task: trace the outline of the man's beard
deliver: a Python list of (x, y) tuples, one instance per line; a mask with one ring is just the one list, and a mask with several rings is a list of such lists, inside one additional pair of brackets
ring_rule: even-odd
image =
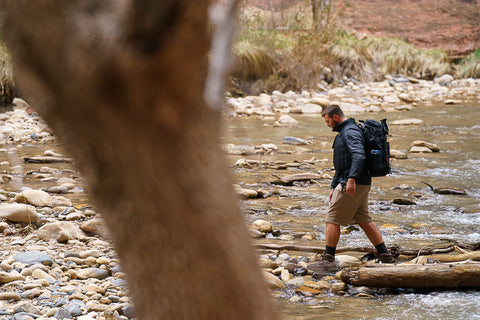
[(338, 122), (334, 120), (333, 121), (333, 125), (331, 129), (333, 130), (331, 131), (336, 131), (334, 130), (335, 128), (340, 122)]

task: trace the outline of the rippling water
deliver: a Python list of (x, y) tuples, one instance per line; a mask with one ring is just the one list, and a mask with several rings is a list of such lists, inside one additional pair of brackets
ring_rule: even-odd
[[(480, 221), (480, 124), (480, 106), (421, 106), (408, 112), (350, 115), (358, 119), (372, 118), (378, 120), (386, 117), (390, 123), (397, 119), (416, 118), (424, 120), (424, 124), (417, 126), (390, 126), (391, 148), (406, 152), (413, 140), (422, 140), (437, 144), (441, 149), (440, 153), (422, 154), (410, 154), (407, 160), (393, 160), (394, 173), (387, 177), (375, 178), (370, 196), (370, 209), (375, 222), (380, 226), (387, 245), (396, 244), (406, 248), (417, 249), (430, 246), (440, 247), (448, 245), (448, 239), (480, 243), (480, 232), (478, 228)], [(245, 188), (275, 190), (280, 195), (258, 200), (246, 200), (241, 203), (249, 222), (261, 218), (271, 221), (275, 229), (291, 238), (271, 237), (263, 241), (271, 243), (289, 243), (324, 246), (324, 214), (328, 204), (329, 181), (320, 181), (321, 186), (315, 184), (287, 187), (271, 185), (272, 173), (282, 176), (302, 172), (330, 172), (332, 154), (331, 145), (334, 135), (320, 116), (314, 117), (295, 115), (300, 125), (294, 128), (276, 128), (272, 126), (274, 119), (231, 118), (226, 121), (224, 143), (253, 146), (270, 143), (278, 145), (282, 154), (264, 156), (254, 155), (245, 158), (267, 161), (283, 160), (289, 162), (311, 159), (327, 159), (315, 168), (306, 170), (294, 169), (285, 170), (233, 168), (236, 181)], [(289, 304), (288, 299), (294, 292), (277, 294), (284, 319), (316, 319), (324, 316), (344, 319), (480, 319), (480, 291), (467, 291), (417, 292), (405, 290), (398, 290), (369, 299), (330, 296), (313, 298), (301, 304)], [(363, 232), (355, 231), (341, 237), (339, 246), (365, 246), (370, 244)], [(424, 181), (436, 187), (454, 187), (466, 190), (467, 196), (443, 195), (435, 194), (420, 181)], [(294, 136), (312, 141), (312, 145), (304, 146), (281, 145), (283, 136)], [(405, 206), (392, 204), (391, 200), (397, 197), (405, 197), (415, 201), (417, 205)], [(300, 240), (299, 235), (313, 232), (317, 239), (310, 241)], [(243, 156), (230, 155), (228, 159), (230, 165)], [(411, 193), (416, 193), (420, 198), (413, 197)], [(405, 184), (409, 188), (397, 188)], [(287, 149), (293, 154), (284, 154)], [(389, 228), (393, 224), (398, 228)]]

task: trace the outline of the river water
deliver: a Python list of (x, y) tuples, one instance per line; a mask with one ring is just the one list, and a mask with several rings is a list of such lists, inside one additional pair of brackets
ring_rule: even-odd
[[(407, 112), (363, 114), (350, 115), (357, 119), (371, 118), (378, 120), (386, 117), (390, 124), (395, 120), (415, 118), (423, 120), (425, 124), (412, 126), (389, 125), (391, 137), (391, 148), (406, 152), (413, 141), (421, 140), (436, 144), (441, 148), (439, 153), (408, 154), (408, 159), (392, 159), (393, 173), (387, 177), (375, 178), (370, 195), (370, 210), (375, 223), (380, 227), (387, 245), (396, 244), (404, 248), (413, 249), (446, 247), (451, 239), (476, 243), (480, 242), (480, 129), (480, 107), (468, 105), (435, 106), (421, 106)], [(319, 180), (319, 184), (304, 183), (294, 186), (282, 186), (270, 184), (276, 179), (271, 174), (282, 176), (304, 172), (333, 174), (331, 145), (335, 134), (325, 124), (321, 116), (294, 115), (299, 124), (295, 127), (273, 127), (274, 118), (227, 118), (223, 143), (254, 146), (270, 143), (278, 145), (278, 152), (268, 155), (230, 155), (226, 157), (232, 166), (236, 182), (243, 188), (268, 190), (273, 196), (263, 199), (244, 200), (241, 205), (248, 223), (258, 219), (269, 220), (273, 225), (276, 234), (257, 241), (267, 243), (324, 246), (325, 212), (327, 207), (330, 180)], [(294, 288), (274, 293), (284, 319), (314, 319), (334, 317), (340, 319), (480, 319), (480, 292), (474, 290), (460, 291), (415, 291), (408, 289), (391, 290), (376, 294), (370, 299), (329, 295), (303, 299), (301, 303), (290, 303), (289, 299), (294, 295)], [(252, 168), (238, 168), (233, 163), (242, 158), (259, 160), (265, 163), (280, 161), (299, 164), (300, 168), (289, 168), (285, 170), (274, 170), (267, 166), (256, 166)], [(340, 237), (339, 246), (366, 246), (371, 245), (362, 231), (353, 231)], [(454, 187), (466, 190), (467, 196), (434, 194), (421, 180), (437, 187)], [(281, 144), (284, 136), (293, 136), (311, 141), (311, 145), (299, 146)], [(391, 202), (397, 197), (412, 199), (417, 205), (396, 205)], [(305, 253), (287, 252), (293, 256), (313, 256)]]

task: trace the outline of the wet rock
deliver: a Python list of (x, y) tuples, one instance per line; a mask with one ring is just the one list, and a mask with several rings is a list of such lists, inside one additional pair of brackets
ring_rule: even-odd
[(302, 297), (298, 296), (299, 295), (295, 295), (293, 296), (289, 299), (290, 304), (291, 303), (301, 303), (303, 301)]
[(63, 194), (64, 194), (68, 193), (69, 189), (65, 186), (54, 186), (50, 187), (46, 187), (42, 190), (48, 193)]
[(294, 276), (304, 276), (308, 274), (308, 270), (307, 268), (303, 266), (300, 266), (298, 267), (293, 270), (294, 272), (293, 271)]
[(394, 204), (401, 205), (415, 205), (417, 204), (413, 201), (409, 199), (403, 198), (396, 198), (392, 200), (393, 205)]
[(18, 254), (13, 257), (14, 261), (23, 263), (28, 265), (32, 265), (38, 263), (43, 265), (52, 266), (53, 262), (53, 261), (46, 253), (38, 251), (30, 251)]
[(434, 152), (430, 149), (426, 147), (418, 146), (411, 146), (409, 150), (410, 153), (431, 153)]
[(342, 281), (339, 281), (339, 280), (332, 284), (331, 289), (332, 293), (337, 294), (338, 294), (347, 290), (347, 284)]
[(280, 125), (285, 126), (294, 126), (298, 125), (298, 121), (296, 120), (292, 117), (288, 115), (283, 115), (279, 117), (278, 122)]
[(62, 177), (58, 179), (57, 184), (61, 185), (69, 183), (67, 184), (74, 184), (77, 182), (74, 179), (65, 177)]
[(399, 111), (409, 111), (413, 109), (414, 108), (410, 105), (399, 105), (401, 106), (396, 106), (395, 109)]
[(361, 265), (360, 259), (349, 255), (336, 255), (335, 258), (338, 262), (339, 266), (339, 268), (343, 268), (359, 266)]
[(71, 221), (80, 220), (86, 217), (85, 216), (83, 213), (76, 211), (75, 212), (69, 213), (65, 218), (66, 221)]
[(407, 153), (399, 151), (400, 150), (395, 150), (391, 149), (390, 152), (390, 157), (396, 159), (407, 159), (408, 157)]
[(424, 121), (420, 119), (403, 119), (399, 120), (396, 120), (390, 123), (393, 125), (419, 125), (424, 123)]
[(234, 186), (235, 193), (240, 196), (241, 199), (253, 199), (258, 197), (258, 195), (257, 191), (249, 189), (242, 188), (238, 186)]
[(306, 145), (310, 144), (310, 142), (304, 139), (299, 138), (295, 137), (287, 136), (282, 138), (282, 142), (283, 144), (298, 145)]
[(285, 283), (287, 286), (300, 287), (300, 286), (305, 285), (304, 284), (306, 280), (304, 277), (296, 277), (290, 280)]
[(322, 291), (309, 287), (305, 286), (301, 286), (296, 289), (295, 292), (303, 295), (308, 297), (317, 295), (322, 293)]
[(251, 226), (254, 229), (259, 231), (263, 233), (268, 233), (272, 232), (273, 228), (272, 224), (270, 222), (263, 220), (259, 219), (259, 220), (254, 221)]
[(229, 154), (240, 155), (248, 155), (255, 154), (255, 148), (251, 146), (243, 145), (238, 145), (236, 146), (232, 144), (231, 144), (224, 146), (224, 150)]
[(38, 220), (40, 216), (34, 207), (30, 205), (15, 203), (9, 204), (2, 204), (0, 207), (0, 218), (2, 218), (12, 222), (21, 222), (34, 223)]
[(274, 275), (268, 272), (264, 271), (263, 270), (263, 274), (268, 286), (273, 289), (283, 289), (285, 288), (285, 284), (278, 278)]
[(287, 282), (287, 281), (291, 280), (292, 277), (290, 273), (287, 269), (283, 269), (280, 274), (280, 278), (283, 282)]
[(425, 147), (429, 149), (433, 152), (439, 152), (440, 150), (439, 146), (433, 143), (431, 143), (424, 141), (417, 140), (417, 141), (412, 142), (410, 147)]
[(454, 99), (448, 99), (444, 101), (444, 104), (448, 105), (457, 104), (461, 104), (462, 102), (462, 100)]
[(317, 281), (316, 281), (306, 280), (303, 285), (309, 287), (313, 288), (317, 290), (324, 291), (329, 291), (331, 287), (329, 283), (326, 281), (321, 281), (323, 280)]
[(45, 241), (49, 241), (53, 239), (59, 242), (63, 242), (74, 239), (78, 238), (82, 233), (81, 229), (77, 225), (73, 223), (69, 222), (57, 221), (59, 222), (48, 223), (41, 227), (38, 231), (38, 235), (41, 239)]

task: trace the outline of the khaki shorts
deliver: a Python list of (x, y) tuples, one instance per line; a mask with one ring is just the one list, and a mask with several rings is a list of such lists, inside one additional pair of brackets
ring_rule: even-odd
[(352, 197), (346, 194), (345, 186), (344, 188), (340, 183), (335, 189), (326, 216), (326, 222), (332, 223), (338, 225), (346, 226), (351, 224), (366, 223), (372, 222), (372, 219), (368, 213), (368, 196), (371, 186), (369, 185), (356, 185), (356, 194)]

